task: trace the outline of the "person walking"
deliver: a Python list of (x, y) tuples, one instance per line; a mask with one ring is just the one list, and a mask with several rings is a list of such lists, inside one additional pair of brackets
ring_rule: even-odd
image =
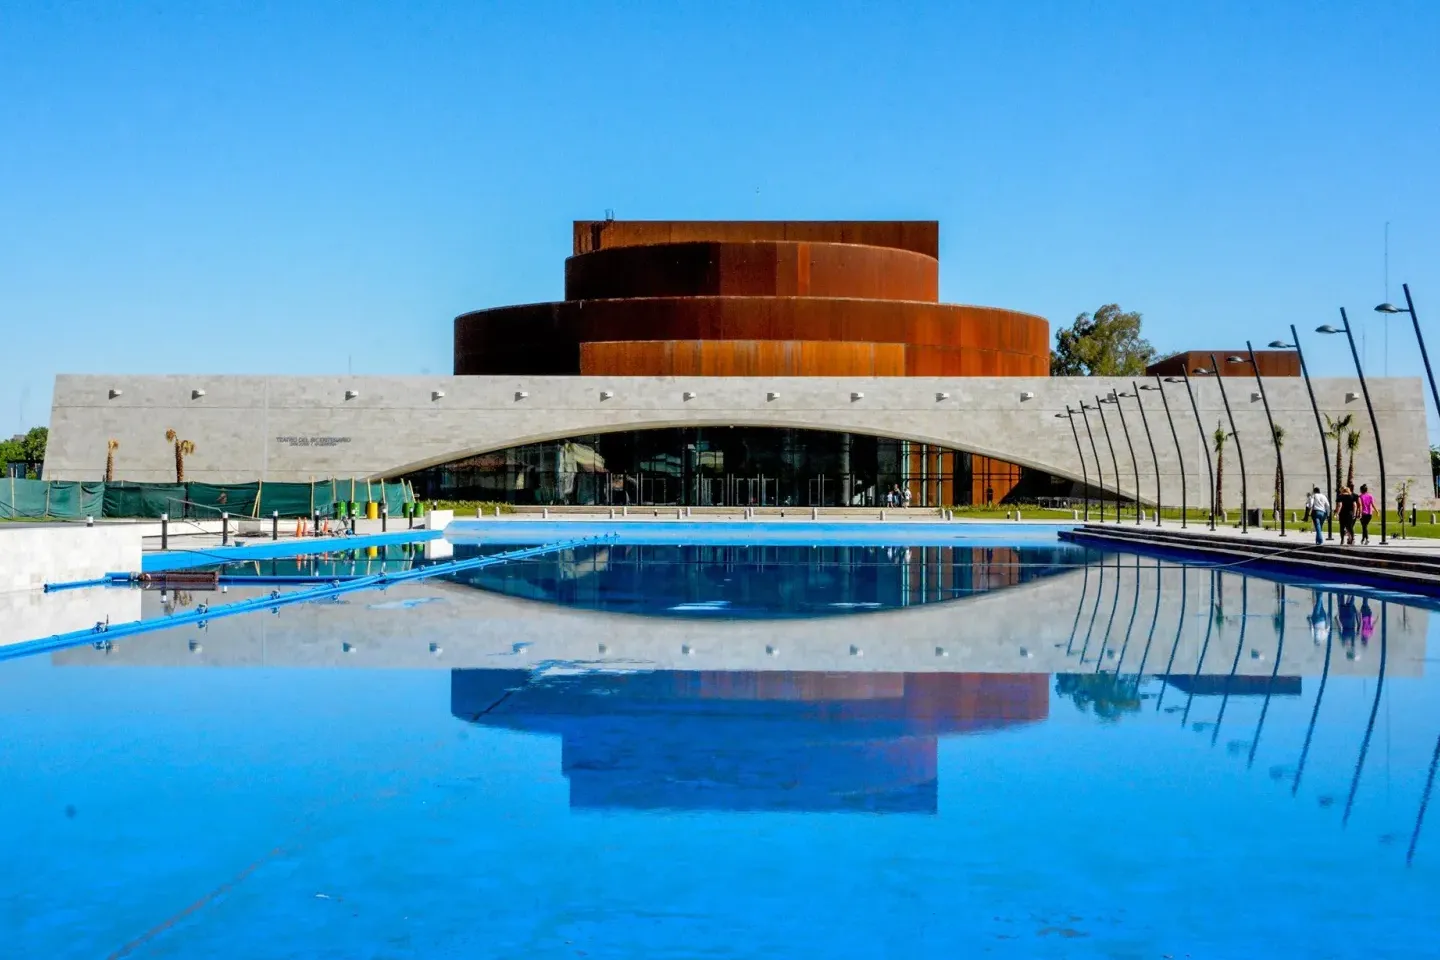
[(1361, 528), (1361, 545), (1369, 543), (1368, 528), (1376, 509), (1376, 503), (1373, 495), (1368, 492), (1368, 485), (1362, 484), (1360, 488), (1359, 501), (1359, 517)]
[(1337, 497), (1337, 503), (1338, 517), (1341, 529), (1341, 544), (1355, 545), (1355, 524), (1358, 512), (1359, 498), (1349, 486), (1342, 487)]
[(1330, 511), (1330, 503), (1318, 486), (1313, 488), (1311, 494), (1307, 497), (1306, 508), (1309, 512), (1314, 527), (1316, 544), (1323, 544), (1323, 527)]

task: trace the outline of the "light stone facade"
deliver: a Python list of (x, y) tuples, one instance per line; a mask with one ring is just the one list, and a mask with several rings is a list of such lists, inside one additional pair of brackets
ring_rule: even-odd
[[(518, 444), (607, 431), (690, 426), (763, 426), (839, 430), (941, 445), (1080, 480), (1081, 462), (1069, 423), (1053, 415), (1114, 391), (1131, 391), (1134, 380), (1113, 378), (801, 378), (244, 376), (187, 374), (167, 376), (61, 375), (56, 380), (46, 472), (50, 479), (93, 480), (102, 476), (108, 438), (117, 439), (117, 479), (156, 482), (174, 480), (173, 452), (163, 436), (170, 427), (198, 446), (186, 462), (187, 479), (211, 482), (300, 481), (333, 477), (385, 477)], [(1135, 399), (1124, 399), (1124, 424), (1111, 404), (1088, 414), (1099, 465), (1077, 415), (1086, 472), (1091, 483), (1133, 498), (1155, 501), (1157, 462), (1162, 503), (1179, 505), (1182, 471), (1158, 391), (1141, 393), (1154, 446), (1154, 458)], [(1419, 378), (1386, 378), (1369, 381), (1385, 449), (1389, 487), (1413, 478), (1415, 502), (1428, 506), (1431, 486), (1424, 395)], [(1232, 510), (1240, 503), (1240, 455), (1242, 451), (1251, 506), (1268, 506), (1277, 462), (1255, 381), (1237, 377), (1224, 379), (1243, 451), (1232, 441), (1225, 453), (1225, 505)], [(1298, 508), (1307, 488), (1326, 483), (1315, 420), (1301, 378), (1266, 378), (1266, 390), (1277, 425), (1283, 427), (1288, 504)], [(1202, 445), (1227, 419), (1216, 380), (1192, 380), (1200, 412), (1199, 428), (1182, 384), (1164, 388), (1180, 443), (1188, 504), (1203, 505), (1208, 482)], [(1357, 482), (1378, 483), (1376, 444), (1356, 379), (1326, 378), (1313, 381), (1321, 411), (1334, 415), (1353, 413), (1363, 437), (1356, 465)]]

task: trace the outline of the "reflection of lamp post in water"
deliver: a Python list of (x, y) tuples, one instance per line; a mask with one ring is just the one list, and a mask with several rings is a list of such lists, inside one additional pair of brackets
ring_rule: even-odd
[[(1144, 676), (1144, 669), (1148, 659), (1148, 655), (1157, 628), (1161, 602), (1162, 561), (1157, 558), (1155, 562), (1156, 583), (1155, 588), (1155, 605), (1152, 615), (1152, 623), (1147, 636), (1146, 645), (1142, 654), (1142, 658), (1137, 669), (1135, 685), (1137, 689)], [(1121, 666), (1117, 664), (1117, 675)]]
[(1215, 745), (1226, 710), (1243, 649), (1248, 622), (1248, 585), (1250, 581), (1248, 577), (1241, 577), (1242, 602), (1241, 621), (1236, 653), (1232, 663), (1232, 668), (1227, 678), (1221, 703), (1212, 733), (1211, 746)]
[(1178, 650), (1178, 646), (1184, 631), (1186, 611), (1188, 596), (1188, 566), (1181, 566), (1181, 601), (1174, 642), (1172, 644), (1172, 650), (1163, 675), (1166, 679), (1162, 684), (1156, 705), (1156, 711), (1159, 712), (1168, 684), (1168, 679), (1171, 673)]
[(1320, 598), (1318, 591), (1313, 591), (1313, 605), (1310, 619), (1313, 634), (1318, 632), (1319, 623), (1324, 623), (1326, 646), (1321, 678), (1303, 746), (1292, 785), (1292, 796), (1297, 794), (1310, 749), (1319, 712), (1328, 681), (1333, 643), (1333, 612), (1326, 609)]
[(1277, 645), (1274, 663), (1270, 677), (1267, 683), (1264, 701), (1255, 732), (1253, 736), (1247, 762), (1247, 769), (1252, 768), (1270, 703), (1274, 685), (1277, 678), (1283, 656), (1285, 635), (1285, 584), (1276, 584), (1278, 611), (1275, 619), (1277, 638)]
[(1440, 766), (1440, 737), (1438, 737), (1430, 765), (1425, 787), (1422, 794), (1415, 825), (1407, 851), (1406, 860), (1407, 867), (1412, 864), (1425, 815), (1429, 803), (1438, 766)]
[(1217, 571), (1212, 568), (1210, 572), (1210, 601), (1207, 613), (1207, 624), (1205, 636), (1200, 650), (1182, 718), (1182, 727), (1187, 723), (1189, 714), (1194, 697), (1194, 693), (1201, 671), (1213, 630), (1215, 619), (1215, 604)]
[(1380, 657), (1377, 672), (1377, 686), (1360, 751), (1342, 819), (1342, 825), (1348, 825), (1372, 735), (1384, 686), (1387, 656), (1388, 622), (1388, 603), (1381, 600)]
[[(1132, 634), (1138, 611), (1140, 588), (1140, 556), (1136, 553), (1135, 566), (1135, 587), (1131, 613), (1121, 650), (1118, 656), (1115, 673), (1117, 677)], [(1106, 650), (1103, 644), (1101, 654), (1096, 659), (1096, 673), (1100, 672)]]

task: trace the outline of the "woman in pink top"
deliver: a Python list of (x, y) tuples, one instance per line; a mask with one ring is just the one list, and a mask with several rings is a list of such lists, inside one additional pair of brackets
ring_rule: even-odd
[(1362, 484), (1359, 497), (1360, 519), (1362, 534), (1361, 541), (1362, 545), (1368, 543), (1368, 526), (1376, 508), (1374, 497), (1368, 491), (1368, 485)]

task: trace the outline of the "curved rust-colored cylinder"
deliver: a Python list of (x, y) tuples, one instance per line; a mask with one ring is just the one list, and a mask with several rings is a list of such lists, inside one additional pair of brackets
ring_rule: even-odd
[(907, 375), (1043, 376), (1049, 372), (1048, 324), (1040, 317), (1001, 309), (921, 302), (785, 297), (690, 297), (558, 302), (495, 309), (463, 315), (455, 321), (455, 374), (579, 373), (581, 343), (602, 341), (727, 340), (813, 340), (905, 344)]
[(938, 301), (938, 260), (906, 250), (853, 244), (780, 241), (744, 242), (692, 242), (613, 248), (571, 257), (565, 264), (565, 294), (567, 300), (716, 296), (791, 296), (919, 301)]
[(686, 242), (718, 242), (781, 241), (857, 244), (906, 250), (938, 259), (939, 225), (936, 221), (574, 221), (572, 254), (578, 255), (606, 249)]
[(580, 344), (580, 371), (581, 375), (640, 376), (904, 376), (906, 372), (906, 348), (904, 344), (837, 341), (763, 340), (668, 340), (664, 341), (607, 341), (587, 342)]

